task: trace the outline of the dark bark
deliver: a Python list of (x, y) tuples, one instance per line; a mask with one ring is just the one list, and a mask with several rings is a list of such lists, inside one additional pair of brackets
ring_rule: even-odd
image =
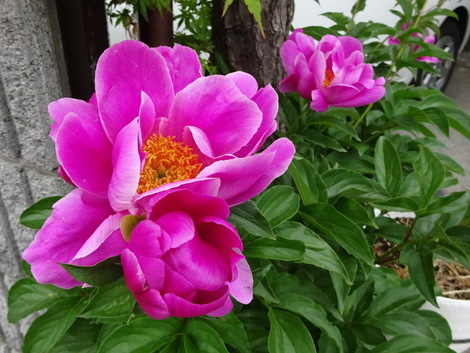
[(223, 0), (213, 0), (213, 34), (216, 50), (226, 56), (235, 70), (242, 70), (251, 74), (256, 78), (259, 84), (263, 86), (269, 83), (277, 87), (283, 75), (283, 70), (279, 55), (280, 46), (286, 40), (293, 15), (294, 7), (294, 0), (261, 0), (262, 8), (262, 20), (266, 38), (263, 38), (259, 27), (242, 0), (235, 0), (222, 18)]

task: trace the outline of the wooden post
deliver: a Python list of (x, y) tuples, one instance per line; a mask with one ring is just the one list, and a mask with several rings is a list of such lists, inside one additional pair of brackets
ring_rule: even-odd
[(139, 26), (140, 40), (150, 46), (154, 47), (162, 45), (169, 46), (173, 46), (173, 16), (172, 12), (165, 9), (161, 12), (156, 9), (148, 11), (148, 21), (145, 20), (142, 15), (139, 15)]

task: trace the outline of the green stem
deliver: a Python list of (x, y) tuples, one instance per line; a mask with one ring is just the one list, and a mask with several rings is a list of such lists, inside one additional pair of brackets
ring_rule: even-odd
[(353, 128), (356, 128), (362, 121), (372, 108), (373, 104), (372, 102), (371, 104), (369, 104), (363, 113), (355, 123), (354, 122)]

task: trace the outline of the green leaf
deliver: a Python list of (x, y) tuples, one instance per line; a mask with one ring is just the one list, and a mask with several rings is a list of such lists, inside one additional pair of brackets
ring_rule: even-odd
[(250, 200), (240, 205), (231, 208), (231, 214), (228, 221), (236, 226), (242, 228), (252, 235), (257, 236), (270, 238), (274, 238), (273, 232), (271, 227), (267, 219), (263, 215), (257, 207), (255, 203)]
[(224, 316), (215, 318), (207, 316), (202, 317), (206, 323), (210, 325), (218, 334), (222, 340), (242, 353), (249, 353), (251, 352), (247, 334), (244, 327), (242, 323), (233, 312), (231, 312)]
[(339, 212), (331, 205), (324, 203), (317, 203), (307, 207), (306, 212), (301, 212), (302, 217), (307, 221), (312, 223), (324, 231), (327, 235), (333, 239), (349, 253), (355, 257), (361, 259), (372, 266), (373, 264), (371, 249), (361, 228), (345, 216)]
[(401, 164), (397, 151), (391, 141), (382, 136), (378, 140), (375, 149), (375, 168), (377, 179), (382, 186), (393, 196), (397, 196), (403, 182)]
[(434, 291), (434, 286), (435, 282), (434, 278), (433, 255), (429, 250), (423, 249), (417, 250), (411, 245), (404, 248), (400, 256), (400, 261), (404, 264), (408, 265), (409, 274), (412, 281), (423, 296), (436, 307), (438, 307)]
[(74, 322), (80, 313), (87, 305), (86, 301), (78, 297), (59, 299), (53, 306), (49, 308), (47, 312), (36, 319), (31, 325), (25, 336), (23, 347), (23, 353), (49, 353), (56, 344), (64, 335)]
[(163, 320), (155, 320), (145, 316), (141, 316), (130, 321), (128, 325), (122, 326), (117, 329), (104, 339), (97, 353), (114, 353), (121, 352), (144, 353), (153, 352), (171, 343), (176, 336), (181, 333), (182, 329), (181, 320), (173, 317)]
[(91, 323), (84, 319), (77, 319), (74, 323), (62, 338), (49, 353), (96, 353), (97, 349), (96, 341), (102, 325)]
[(256, 22), (260, 28), (261, 33), (263, 38), (266, 38), (263, 27), (261, 16), (262, 9), (260, 0), (244, 0), (244, 2), (247, 7), (249, 12), (253, 15)]
[(370, 351), (372, 353), (443, 353), (455, 353), (454, 351), (438, 342), (436, 340), (425, 337), (410, 334), (397, 336), (386, 342), (381, 344)]
[(132, 311), (136, 303), (131, 293), (125, 284), (124, 279), (121, 279), (117, 281), (97, 288), (91, 297), (90, 303), (85, 311), (81, 315), (81, 317), (92, 318), (101, 322), (126, 322), (133, 315)]
[(327, 197), (326, 188), (320, 175), (311, 163), (306, 159), (299, 156), (295, 156), (290, 165), (288, 170), (296, 185), (303, 203), (305, 206), (316, 202), (327, 202)]
[(384, 315), (395, 310), (398, 310), (411, 303), (418, 301), (421, 297), (416, 289), (411, 290), (407, 288), (391, 287), (384, 292), (378, 293), (376, 297), (371, 304), (364, 315), (365, 318), (370, 318), (375, 317), (379, 318)]
[(453, 109), (446, 109), (446, 112), (449, 119), (450, 126), (464, 136), (470, 139), (470, 116), (458, 108)]
[(23, 318), (39, 310), (47, 308), (53, 305), (60, 299), (69, 296), (76, 297), (80, 297), (80, 292), (76, 290), (67, 290), (47, 284), (39, 284), (34, 280), (30, 278), (23, 278), (14, 284), (9, 291), (8, 300), (8, 321), (14, 323)]
[(381, 210), (402, 212), (411, 211), (415, 212), (420, 209), (418, 203), (414, 199), (407, 197), (397, 197), (395, 198), (387, 199), (387, 200), (371, 202), (373, 206)]
[(337, 210), (359, 225), (369, 225), (375, 228), (379, 228), (378, 227), (367, 211), (360, 203), (355, 200), (351, 198), (341, 198), (333, 205)]
[(370, 323), (379, 328), (386, 334), (394, 336), (409, 334), (431, 338), (435, 338), (434, 334), (426, 320), (415, 312), (407, 311), (394, 311), (393, 313), (389, 313), (379, 317), (374, 318)]
[(358, 173), (343, 169), (333, 169), (322, 174), (322, 178), (327, 189), (328, 198), (332, 198), (338, 196), (353, 196), (366, 194), (375, 191), (374, 187), (369, 179)]
[(470, 201), (470, 191), (466, 191), (462, 192), (455, 192), (445, 197), (437, 198), (433, 201), (427, 206), (426, 211), (432, 213), (457, 213), (469, 207)]
[(216, 331), (209, 325), (204, 321), (200, 319), (194, 319), (185, 327), (184, 334), (184, 338), (191, 340), (191, 345), (195, 348), (194, 352), (207, 353), (228, 353), (223, 341)]
[(269, 222), (272, 228), (274, 228), (278, 226), (295, 215), (299, 208), (300, 199), (299, 195), (294, 192), (293, 188), (285, 185), (279, 185), (273, 187), (262, 193), (256, 203), (259, 209)]
[(318, 235), (301, 223), (293, 222), (285, 222), (283, 225), (275, 229), (276, 235), (277, 236), (291, 240), (295, 240), (302, 241), (305, 245), (305, 252), (303, 257), (297, 261), (304, 263), (310, 264), (339, 274), (344, 277), (346, 281), (350, 282), (347, 270), (336, 253), (327, 242)]
[(229, 7), (233, 2), (235, 0), (225, 0), (225, 2), (222, 16), (224, 16), (226, 12)]
[(343, 132), (349, 136), (353, 137), (357, 140), (360, 140), (355, 129), (348, 123), (343, 119), (331, 116), (326, 116), (332, 114), (328, 110), (326, 113), (320, 116), (316, 116), (315, 118), (311, 120), (310, 124), (315, 125), (320, 125), (327, 126), (332, 128)]
[(442, 109), (438, 107), (430, 107), (423, 110), (423, 111), (426, 115), (429, 121), (441, 131), (445, 136), (449, 137), (449, 119), (447, 116), (446, 112)]
[(268, 339), (268, 348), (270, 353), (315, 353), (316, 351), (311, 335), (299, 317), (288, 312), (271, 308), (269, 311), (268, 316), (271, 323), (271, 327)]
[(29, 207), (20, 215), (20, 224), (33, 229), (40, 229), (43, 225), (46, 220), (52, 213), (52, 206), (63, 197), (61, 196), (55, 196), (46, 198), (40, 200)]
[(93, 286), (101, 286), (115, 281), (123, 276), (122, 267), (120, 263), (120, 256), (115, 256), (102, 261), (92, 266), (80, 266), (68, 264), (60, 264), (65, 270), (77, 280)]
[(436, 312), (427, 310), (420, 310), (416, 313), (425, 319), (433, 333), (436, 340), (444, 344), (444, 345), (448, 345), (452, 343), (452, 333), (448, 323), (446, 319)]
[(341, 335), (337, 327), (333, 325), (328, 319), (325, 310), (319, 305), (309, 298), (295, 293), (286, 293), (278, 295), (279, 301), (279, 306), (285, 309), (293, 312), (303, 317), (328, 335), (335, 343), (338, 349), (338, 353), (343, 351)]
[(421, 198), (420, 206), (423, 207), (427, 204), (429, 200), (438, 189), (444, 179), (445, 172), (441, 162), (439, 160), (433, 153), (423, 146), (420, 146), (420, 154), (418, 159), (414, 165), (417, 175), (420, 188)]
[(244, 255), (248, 258), (259, 258), (289, 261), (299, 260), (303, 257), (305, 250), (303, 243), (299, 241), (285, 239), (280, 237), (276, 239), (262, 238), (261, 237), (255, 238), (254, 237), (250, 239), (245, 239), (245, 244)]

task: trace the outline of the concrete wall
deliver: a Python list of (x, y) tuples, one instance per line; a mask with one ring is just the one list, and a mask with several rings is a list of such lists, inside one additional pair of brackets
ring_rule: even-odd
[(20, 265), (21, 253), (33, 238), (34, 232), (19, 225), (18, 220), (22, 211), (32, 203), (45, 196), (64, 195), (69, 188), (57, 177), (56, 170), (57, 166), (53, 144), (48, 135), (51, 121), (47, 113), (47, 104), (68, 94), (57, 19), (54, 0), (0, 0), (0, 353), (21, 351), (21, 344), (25, 330), (31, 319), (12, 325), (7, 322), (7, 293), (12, 284), (21, 277)]

